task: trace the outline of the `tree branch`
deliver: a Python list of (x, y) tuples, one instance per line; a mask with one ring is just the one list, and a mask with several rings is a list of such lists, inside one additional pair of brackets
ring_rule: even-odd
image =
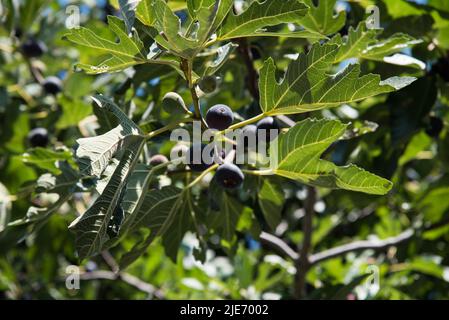
[(440, 221), (430, 225), (424, 228), (424, 231), (429, 231), (437, 229), (443, 227), (447, 226), (449, 223), (449, 217), (448, 217), (441, 220)]
[(336, 257), (343, 255), (350, 252), (356, 252), (366, 250), (368, 249), (381, 250), (389, 247), (398, 245), (411, 239), (415, 233), (414, 229), (409, 229), (395, 237), (388, 238), (383, 240), (372, 240), (356, 241), (340, 246), (315, 254), (310, 257), (310, 265), (314, 265), (323, 261)]
[(110, 253), (110, 252), (106, 250), (101, 252), (101, 255), (103, 259), (109, 267), (113, 273), (118, 273), (120, 270), (118, 263), (116, 262), (114, 258)]
[(292, 127), (296, 125), (296, 124), (297, 123), (288, 117), (284, 115), (281, 115), (277, 116), (277, 119), (281, 121), (287, 125), (288, 127)]
[(25, 61), (27, 65), (31, 75), (36, 83), (43, 85), (44, 79), (39, 70), (33, 65), (32, 61), (28, 58), (24, 57)]
[(96, 270), (98, 271), (87, 272), (80, 275), (80, 280), (120, 280), (151, 296), (153, 296), (159, 299), (165, 299), (165, 298), (162, 292), (151, 284), (147, 283), (136, 277), (130, 274), (122, 272), (116, 273), (112, 271), (102, 270)]
[(310, 266), (309, 256), (312, 246), (313, 220), (314, 211), (314, 207), (316, 200), (316, 189), (313, 187), (308, 187), (308, 192), (304, 207), (305, 213), (303, 220), (303, 239), (302, 244), (298, 245), (299, 257), (296, 264), (295, 289), (294, 294), (296, 299), (302, 299), (306, 294), (306, 276)]
[(239, 45), (238, 51), (243, 59), (247, 69), (248, 77), (248, 89), (253, 97), (255, 101), (259, 101), (259, 96), (260, 96), (259, 92), (258, 83), (258, 73), (254, 66), (252, 53), (246, 38), (240, 38), (236, 40)]
[(164, 299), (162, 292), (152, 285), (128, 273), (122, 272), (118, 264), (114, 258), (109, 251), (106, 250), (100, 253), (103, 259), (109, 267), (111, 271), (100, 270), (82, 274), (80, 277), (83, 280), (103, 279), (108, 280), (115, 280), (119, 279), (128, 284), (138, 289), (139, 290), (147, 293), (151, 296), (153, 296), (159, 299)]
[(194, 112), (195, 118), (201, 121), (203, 127), (207, 129), (207, 125), (204, 120), (201, 113), (201, 108), (199, 98), (197, 94), (196, 89), (195, 83), (194, 83), (192, 78), (193, 66), (193, 61), (191, 60), (181, 59), (181, 63), (180, 65), (183, 72), (187, 81), (188, 87), (190, 91), (192, 100), (194, 107)]
[(297, 252), (296, 252), (285, 242), (281, 239), (274, 235), (270, 234), (266, 232), (261, 232), (260, 237), (261, 242), (272, 248), (284, 256), (288, 257), (294, 261), (298, 260), (299, 256)]

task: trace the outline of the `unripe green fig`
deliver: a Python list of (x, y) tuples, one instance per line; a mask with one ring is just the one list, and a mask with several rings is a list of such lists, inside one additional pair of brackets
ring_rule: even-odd
[(174, 92), (169, 92), (163, 97), (162, 102), (162, 107), (164, 111), (170, 114), (181, 115), (179, 114), (184, 114), (187, 110), (187, 108), (183, 99), (180, 95)]
[(218, 85), (217, 77), (213, 76), (206, 76), (202, 78), (201, 79), (198, 84), (201, 90), (205, 93), (212, 93), (217, 89)]

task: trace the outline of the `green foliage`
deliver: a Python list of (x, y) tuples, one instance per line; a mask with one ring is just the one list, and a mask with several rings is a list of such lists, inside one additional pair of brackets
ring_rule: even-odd
[(108, 59), (103, 61), (99, 65), (77, 64), (80, 68), (91, 74), (119, 71), (131, 66), (147, 62), (147, 53), (142, 42), (136, 33), (132, 39), (128, 37), (124, 22), (116, 17), (109, 16), (108, 19), (108, 24), (110, 28), (116, 35), (119, 39), (119, 44), (98, 36), (91, 30), (84, 28), (74, 28), (66, 36), (67, 39), (74, 43), (92, 48), (109, 55)]
[(399, 53), (405, 48), (421, 43), (422, 42), (406, 34), (398, 33), (391, 36), (385, 39), (376, 39), (382, 33), (382, 29), (366, 29), (365, 22), (361, 22), (356, 28), (350, 27), (347, 36), (342, 37), (339, 33), (335, 35), (330, 42), (339, 45), (338, 52), (335, 57), (335, 63), (341, 62), (350, 58), (356, 58), (383, 62), (401, 65), (401, 60), (410, 61), (416, 63), (419, 65), (420, 61)]
[(273, 170), (274, 174), (300, 181), (306, 184), (329, 188), (337, 188), (374, 194), (386, 195), (393, 185), (388, 180), (378, 177), (354, 166), (340, 167), (336, 167), (333, 163), (320, 159), (322, 153), (343, 134), (347, 126), (337, 121), (322, 120), (316, 121), (308, 119), (298, 123), (285, 134), (280, 135), (272, 144), (276, 143), (279, 147), (278, 154), (278, 163)]
[(121, 209), (121, 194), (126, 185), (127, 181), (137, 162), (139, 154), (143, 146), (143, 139), (139, 138), (134, 138), (124, 152), (120, 161), (109, 180), (104, 190), (91, 207), (82, 215), (75, 220), (69, 227), (76, 235), (76, 243), (81, 260), (88, 257), (101, 252), (105, 244), (111, 236), (108, 233), (108, 229), (115, 213), (117, 209)]
[[(448, 299), (448, 204), (448, 128), (449, 19), (445, 1), (427, 1), (426, 5), (403, 0), (371, 1), (380, 8), (380, 30), (366, 27), (368, 2), (277, 0), (112, 0), (106, 9), (92, 2), (73, 1), (73, 5), (84, 5), (80, 28), (67, 29), (60, 14), (66, 10), (62, 4), (26, 0), (1, 3), (0, 51), (0, 298), (153, 298), (250, 299), (297, 298), (347, 299), (355, 295), (361, 299)], [(246, 145), (238, 174), (245, 179), (239, 188), (224, 189), (232, 183), (215, 175), (222, 162), (234, 162), (241, 143), (217, 156), (215, 163), (198, 172), (173, 161), (156, 165), (149, 161), (156, 154), (170, 158), (171, 150), (188, 148), (190, 144), (171, 141), (170, 132), (182, 128), (193, 137), (195, 120), (208, 127), (207, 112), (215, 105), (227, 105), (225, 116), (216, 109), (214, 128), (239, 130), (272, 116), (279, 125), (279, 136), (271, 137), (268, 169), (261, 154)], [(64, 287), (64, 268), (79, 263), (83, 278), (81, 291), (71, 292)], [(33, 148), (27, 136), (33, 128), (48, 130), (48, 146)], [(20, 48), (31, 39), (49, 47), (39, 55), (28, 55)], [(374, 265), (382, 286), (377, 290), (366, 288), (367, 271)], [(57, 76), (63, 89), (51, 95), (45, 92), (44, 79)], [(114, 271), (116, 263), (122, 276), (109, 283), (95, 276)], [(150, 283), (143, 291), (128, 279), (130, 274)], [(230, 142), (224, 130), (212, 134), (218, 141)], [(294, 290), (299, 277), (304, 280), (304, 290)], [(262, 137), (252, 143), (263, 146)]]
[(243, 12), (237, 15), (230, 13), (224, 21), (222, 26), (218, 29), (217, 36), (219, 40), (228, 40), (234, 38), (258, 36), (258, 31), (261, 31), (264, 27), (278, 25), (282, 23), (295, 22), (305, 15), (307, 7), (302, 3), (295, 0), (286, 0), (279, 4), (277, 1), (265, 1), (261, 3), (257, 1), (252, 2), (250, 6)]
[(261, 109), (267, 115), (274, 115), (302, 113), (359, 101), (381, 94), (399, 90), (416, 80), (410, 77), (393, 77), (381, 82), (379, 75), (367, 75), (360, 77), (360, 66), (356, 64), (349, 65), (346, 69), (334, 75), (329, 75), (328, 71), (334, 61), (338, 46), (315, 44), (307, 55), (303, 54), (295, 61), (290, 64), (281, 83), (276, 82), (274, 63), (272, 59), (267, 60), (260, 72), (261, 79), (259, 85), (261, 96)]
[(337, 1), (335, 0), (318, 0), (316, 6), (313, 0), (305, 0), (304, 3), (308, 5), (310, 9), (307, 15), (302, 19), (301, 18), (300, 24), (306, 29), (320, 33), (324, 35), (329, 35), (337, 33), (345, 24), (346, 16), (346, 12), (342, 11), (337, 14), (334, 13), (334, 9)]

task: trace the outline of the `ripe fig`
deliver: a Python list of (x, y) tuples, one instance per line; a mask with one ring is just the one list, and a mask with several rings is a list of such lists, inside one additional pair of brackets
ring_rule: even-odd
[(49, 141), (48, 131), (44, 128), (38, 128), (34, 129), (30, 131), (27, 137), (30, 146), (35, 147), (45, 147), (48, 145)]
[(215, 177), (216, 180), (219, 185), (227, 189), (233, 189), (237, 188), (242, 185), (244, 179), (244, 175), (242, 171), (241, 171), (239, 167), (231, 163), (226, 163), (219, 166), (216, 172)]
[(206, 122), (211, 129), (224, 130), (228, 128), (233, 123), (234, 119), (233, 111), (227, 106), (223, 104), (219, 104), (212, 107), (207, 111), (206, 118)]
[(163, 155), (159, 154), (157, 155), (155, 155), (150, 158), (149, 163), (152, 166), (157, 166), (168, 162), (169, 161), (167, 157)]
[(57, 77), (53, 76), (49, 76), (51, 77), (46, 78), (43, 83), (43, 87), (46, 93), (55, 95), (60, 92), (62, 91), (63, 85), (62, 80)]
[(258, 122), (257, 125), (257, 129), (267, 129), (265, 130), (274, 129), (279, 129), (279, 126), (276, 121), (273, 117), (266, 117)]
[(42, 56), (47, 50), (47, 48), (45, 44), (41, 41), (32, 39), (28, 39), (22, 44), (21, 49), (22, 52), (26, 57), (31, 58), (36, 58)]
[(93, 261), (89, 260), (86, 264), (85, 267), (85, 271), (88, 272), (92, 272), (98, 269), (98, 265)]

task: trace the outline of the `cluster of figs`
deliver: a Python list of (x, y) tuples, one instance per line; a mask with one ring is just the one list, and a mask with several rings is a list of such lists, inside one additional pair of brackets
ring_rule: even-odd
[[(228, 189), (235, 189), (239, 187), (243, 184), (245, 176), (240, 168), (230, 160), (226, 159), (224, 152), (222, 152), (219, 158), (218, 167), (215, 173), (214, 180), (222, 187)], [(204, 119), (209, 129), (214, 129), (218, 131), (223, 131), (229, 128), (234, 122), (234, 112), (230, 107), (224, 104), (216, 104), (208, 109)], [(207, 145), (194, 143), (190, 147), (180, 144), (175, 146), (171, 153), (176, 154), (182, 153), (188, 158), (187, 162), (191, 170), (195, 172), (202, 172), (208, 169), (214, 164), (204, 160), (201, 156), (195, 158), (200, 160), (193, 162), (194, 154), (202, 154)], [(252, 135), (256, 137), (259, 130), (267, 130), (264, 132), (270, 132), (270, 130), (279, 130), (279, 126), (276, 120), (272, 117), (265, 117), (256, 124), (251, 124), (244, 127), (243, 131), (246, 137)], [(162, 106), (167, 113), (171, 114), (188, 110), (181, 96), (173, 92), (169, 92), (163, 97)], [(211, 79), (207, 79), (207, 87), (204, 80), (199, 82), (200, 89), (205, 92), (209, 92), (216, 89), (215, 80)], [(154, 155), (150, 161), (150, 165), (157, 165), (169, 161), (164, 155)]]
[[(44, 42), (37, 40), (33, 38), (28, 38), (30, 39), (25, 40), (20, 47), (21, 52), (25, 58), (30, 59), (38, 58), (45, 54), (48, 50)], [(49, 135), (47, 129), (40, 127), (38, 127), (31, 130), (27, 136), (28, 142), (31, 147), (46, 147), (49, 142)], [(45, 93), (48, 94), (55, 95), (62, 91), (63, 85), (61, 79), (55, 76), (49, 76), (41, 81), (41, 85)]]
[[(227, 189), (235, 189), (241, 186), (244, 180), (244, 174), (240, 168), (231, 161), (227, 161), (223, 158), (215, 173), (215, 180), (221, 186)], [(234, 121), (234, 114), (231, 108), (224, 104), (218, 104), (211, 107), (207, 112), (205, 118), (205, 122), (210, 129), (215, 129), (221, 131), (228, 129)], [(21, 53), (28, 59), (38, 58), (45, 54), (48, 50), (45, 44), (41, 41), (31, 38), (23, 42), (20, 48)], [(162, 103), (164, 110), (170, 113), (175, 112), (183, 112), (188, 110), (181, 96), (173, 91), (164, 96)], [(31, 147), (44, 147), (48, 145), (49, 141), (49, 135), (47, 129), (39, 127), (31, 130), (28, 135), (28, 141)], [(275, 119), (271, 117), (266, 117), (258, 122), (256, 125), (251, 124), (243, 128), (243, 131), (249, 134), (257, 135), (258, 130), (264, 129), (267, 130), (274, 129), (278, 131), (279, 127)], [(62, 91), (63, 85), (61, 79), (55, 76), (51, 76), (42, 80), (41, 84), (44, 91), (48, 94), (55, 95)], [(211, 93), (217, 90), (218, 82), (217, 78), (212, 76), (205, 76), (198, 83), (199, 88), (206, 93)], [(199, 163), (194, 163), (190, 162), (189, 166), (192, 171), (201, 172), (208, 169), (213, 165), (200, 159)], [(202, 144), (198, 146), (193, 145), (185, 151), (189, 158), (193, 159), (194, 152), (202, 152), (206, 145)], [(159, 154), (154, 156), (150, 160), (150, 165), (156, 165), (161, 164), (168, 161), (167, 157)], [(183, 145), (179, 145), (174, 148), (188, 148)]]

